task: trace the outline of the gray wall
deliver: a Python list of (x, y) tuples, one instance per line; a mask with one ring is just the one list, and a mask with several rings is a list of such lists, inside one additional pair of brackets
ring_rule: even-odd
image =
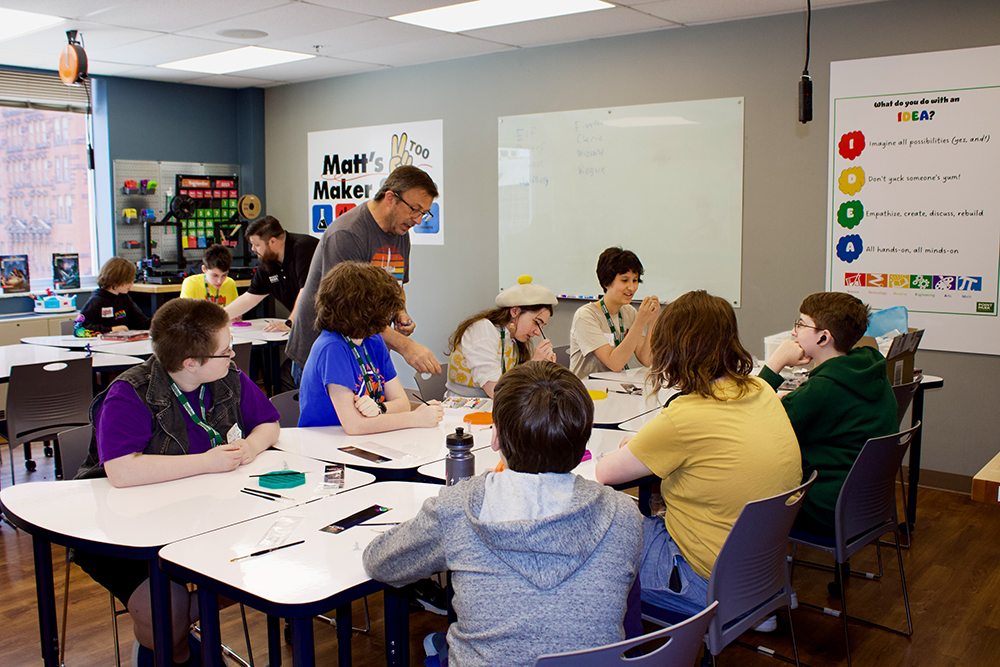
[[(496, 128), (497, 116), (610, 106), (741, 96), (746, 97), (742, 301), (738, 314), (743, 339), (751, 351), (761, 356), (764, 336), (789, 328), (803, 295), (824, 289), (828, 143), (829, 65), (830, 61), (997, 44), (1000, 6), (995, 0), (896, 0), (814, 12), (811, 69), (815, 84), (815, 121), (805, 126), (797, 123), (797, 85), (804, 59), (805, 13), (589, 41), (391, 70), (269, 89), (265, 93), (267, 210), (294, 231), (308, 231), (306, 132), (440, 118), (444, 120), (445, 179), (448, 193), (445, 246), (414, 246), (407, 304), (418, 326), (414, 338), (440, 352), (459, 319), (490, 304), (497, 290), (497, 243)], [(918, 366), (946, 378), (946, 388), (926, 395), (923, 468), (963, 475), (972, 475), (996, 453), (1000, 411), (986, 408), (1000, 368), (997, 357), (923, 351), (918, 354)], [(546, 332), (556, 344), (566, 343), (575, 302), (562, 303)], [(648, 271), (657, 271), (655, 244), (670, 241), (652, 239), (649, 248), (636, 248)], [(621, 219), (608, 221), (609, 229), (628, 224), (628, 201), (623, 201)], [(412, 370), (398, 362), (397, 368), (409, 387)], [(670, 215), (670, 202), (663, 201), (663, 216)]]

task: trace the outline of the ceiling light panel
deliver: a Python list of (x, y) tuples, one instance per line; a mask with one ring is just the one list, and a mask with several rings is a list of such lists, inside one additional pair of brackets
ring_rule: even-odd
[(162, 68), (199, 72), (210, 74), (225, 74), (313, 58), (313, 55), (284, 51), (253, 46), (240, 48), (223, 52), (157, 65)]
[(535, 20), (612, 8), (614, 6), (601, 0), (476, 0), (471, 2), (390, 17), (393, 20), (443, 31), (455, 33), (488, 27)]

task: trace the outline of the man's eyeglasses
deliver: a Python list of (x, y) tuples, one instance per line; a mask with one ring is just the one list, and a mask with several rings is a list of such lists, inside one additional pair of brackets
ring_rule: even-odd
[(808, 328), (813, 329), (819, 331), (824, 329), (816, 326), (809, 325), (804, 322), (800, 319), (796, 319), (794, 325), (794, 329), (803, 328)]
[(433, 214), (429, 211), (423, 212), (417, 207), (410, 205), (398, 192), (392, 191), (396, 198), (410, 209), (413, 217), (419, 217), (422, 223), (427, 223), (433, 218)]

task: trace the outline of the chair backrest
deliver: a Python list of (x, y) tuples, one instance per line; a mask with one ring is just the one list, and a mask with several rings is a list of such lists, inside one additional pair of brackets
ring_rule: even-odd
[(6, 406), (6, 414), (8, 425), (8, 438), (12, 448), (29, 441), (49, 439), (67, 428), (89, 424), (89, 408), (93, 398), (92, 357), (76, 359), (11, 366)]
[(556, 357), (556, 363), (566, 368), (570, 368), (570, 360), (569, 345), (564, 345), (562, 346), (554, 347), (553, 351)]
[(63, 475), (63, 479), (73, 479), (88, 456), (93, 432), (93, 427), (89, 424), (84, 426), (80, 426), (59, 432), (57, 436), (58, 448)]
[(250, 376), (250, 363), (252, 342), (248, 341), (235, 343), (231, 346), (235, 353), (234, 360), (239, 369), (245, 374)]
[(915, 380), (912, 382), (900, 385), (892, 386), (897, 403), (897, 424), (901, 425), (906, 412), (910, 405), (914, 395), (920, 384), (920, 380)]
[[(540, 656), (535, 663), (535, 667), (609, 667), (614, 665), (640, 667), (654, 667), (685, 666), (693, 664), (701, 647), (707, 628), (714, 616), (719, 602), (713, 602), (710, 606), (693, 616), (679, 623), (639, 637), (601, 647), (558, 654)], [(665, 643), (655, 650), (641, 656), (625, 659), (622, 654), (633, 647), (661, 639), (668, 639)]]
[(297, 427), (300, 414), (299, 391), (300, 390), (296, 389), (273, 396), (270, 400), (280, 415), (279, 425), (283, 428), (290, 428)]
[(447, 369), (446, 365), (442, 364), (442, 372), (438, 374), (434, 375), (418, 373), (414, 373), (414, 379), (417, 384), (421, 397), (425, 400), (443, 400), (445, 392), (445, 385), (447, 378)]
[(60, 334), (65, 336), (74, 334), (75, 320), (64, 320), (59, 323), (60, 325)]
[(911, 441), (922, 425), (918, 422), (915, 426), (892, 435), (868, 439), (851, 468), (840, 491), (835, 510), (836, 555), (838, 562), (845, 562), (852, 553), (869, 542), (876, 536), (889, 532), (898, 531), (895, 481), (903, 458)]
[(707, 599), (721, 602), (716, 615), (709, 626), (707, 643), (712, 654), (716, 655), (729, 643), (775, 610), (789, 603), (790, 587), (787, 570), (787, 546), (790, 530), (805, 496), (817, 476), (815, 471), (805, 483), (789, 491), (767, 498), (746, 503), (728, 535), (714, 564), (708, 586)]

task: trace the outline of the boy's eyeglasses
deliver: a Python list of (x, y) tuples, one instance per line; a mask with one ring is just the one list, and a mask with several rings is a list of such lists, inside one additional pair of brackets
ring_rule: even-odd
[(796, 319), (794, 325), (794, 329), (803, 328), (808, 328), (813, 329), (818, 331), (824, 329), (816, 326), (809, 325), (804, 322), (800, 319)]

